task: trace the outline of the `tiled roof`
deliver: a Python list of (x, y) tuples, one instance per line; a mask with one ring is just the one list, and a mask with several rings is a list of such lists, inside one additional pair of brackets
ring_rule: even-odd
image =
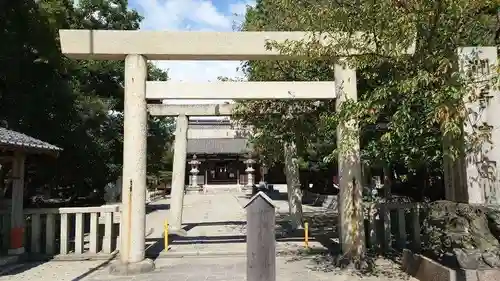
[(187, 148), (187, 153), (194, 154), (194, 153), (201, 154), (243, 154), (249, 152), (251, 149), (250, 144), (247, 139), (241, 138), (234, 139), (228, 138), (212, 139), (206, 138), (208, 139), (188, 139)]
[(61, 151), (62, 149), (58, 147), (48, 143), (21, 133), (0, 127), (0, 146), (11, 148), (22, 148), (35, 149), (49, 151)]

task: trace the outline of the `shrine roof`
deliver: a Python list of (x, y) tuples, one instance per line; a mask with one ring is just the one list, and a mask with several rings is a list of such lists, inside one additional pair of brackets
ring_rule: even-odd
[(62, 149), (56, 146), (51, 144), (27, 135), (19, 132), (0, 127), (0, 147), (6, 150), (28, 150), (29, 152), (48, 153), (52, 153), (62, 151)]

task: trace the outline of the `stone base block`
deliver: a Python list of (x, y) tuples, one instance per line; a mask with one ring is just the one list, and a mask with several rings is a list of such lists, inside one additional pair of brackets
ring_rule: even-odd
[(134, 263), (122, 263), (120, 260), (110, 265), (109, 269), (110, 275), (125, 276), (134, 275), (151, 272), (155, 269), (155, 265), (152, 259), (144, 259), (143, 261)]
[(13, 249), (8, 249), (8, 254), (11, 255), (20, 255), (25, 253), (25, 248), (23, 247), (19, 247), (21, 248)]
[(445, 266), (433, 260), (419, 254), (415, 254), (408, 250), (403, 250), (403, 259), (402, 264), (403, 270), (412, 276), (422, 281), (485, 281), (500, 280), (500, 269), (471, 270), (461, 269), (453, 269)]
[(187, 235), (187, 231), (183, 229), (169, 228), (169, 235), (175, 235), (183, 237), (186, 237)]
[(203, 192), (203, 188), (200, 186), (195, 187), (191, 186), (189, 186), (185, 188), (186, 193), (198, 193)]

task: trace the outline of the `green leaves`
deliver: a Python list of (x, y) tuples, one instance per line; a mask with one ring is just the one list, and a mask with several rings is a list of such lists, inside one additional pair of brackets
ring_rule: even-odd
[[(95, 1), (81, 0), (76, 8), (71, 0), (10, 1), (0, 4), (0, 28), (4, 41), (0, 48), (0, 120), (11, 128), (60, 146), (64, 149), (59, 158), (53, 162), (48, 159), (37, 159), (38, 163), (35, 173), (29, 172), (37, 182), (72, 186), (83, 191), (96, 188), (103, 188), (105, 184), (116, 179), (121, 172), (123, 132), (123, 87), (124, 75), (123, 62), (105, 61), (77, 61), (66, 58), (60, 53), (57, 30), (61, 28), (114, 29), (137, 29), (142, 18), (138, 13), (127, 8), (127, 1), (119, 0)], [(161, 170), (169, 168), (168, 157), (164, 153), (172, 136), (171, 119), (150, 120), (150, 133), (148, 141), (148, 173), (155, 175)], [(149, 80), (168, 80), (167, 73), (149, 64)]]
[[(242, 104), (236, 117), (243, 123), (253, 126), (259, 137), (254, 140), (263, 151), (272, 147), (267, 153), (282, 153), (274, 148), (273, 143), (296, 139), (299, 153), (305, 154), (316, 143), (334, 144), (336, 125), (354, 118), (362, 129), (362, 151), (363, 161), (381, 167), (400, 164), (410, 171), (428, 167), (437, 171), (441, 171), (442, 143), (443, 135), (453, 139), (462, 136), (462, 123), (466, 114), (463, 98), (468, 89), (457, 71), (457, 50), (458, 46), (495, 44), (495, 35), (498, 29), (497, 16), (498, 0), (469, 1), (465, 0), (414, 1), (322, 1), (304, 0), (291, 2), (283, 0), (259, 0), (255, 8), (250, 9), (242, 28), (246, 30), (301, 30), (327, 32), (328, 36), (305, 42), (270, 43), (268, 47), (276, 48), (285, 53), (301, 53), (320, 60), (273, 62), (252, 61), (245, 64), (244, 69), (249, 80), (283, 80), (312, 81), (333, 79), (332, 66), (338, 56), (353, 49), (360, 50), (366, 53), (349, 58), (349, 63), (357, 68), (358, 82), (358, 102), (346, 102), (334, 113), (333, 103), (321, 102), (319, 107), (312, 107), (313, 102), (249, 101)], [(368, 129), (379, 123), (387, 124), (387, 128), (382, 131)], [(405, 56), (404, 51), (413, 46), (415, 50), (414, 54)], [(318, 43), (328, 38), (336, 38), (326, 45)], [(324, 160), (335, 159), (335, 150), (329, 155)]]

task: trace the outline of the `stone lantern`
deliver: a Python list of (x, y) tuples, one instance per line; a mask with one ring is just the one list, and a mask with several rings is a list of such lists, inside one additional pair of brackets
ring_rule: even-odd
[(262, 164), (260, 168), (261, 178), (261, 182), (265, 183), (264, 182), (266, 181), (266, 177), (268, 172), (268, 167), (264, 164)]
[(192, 160), (187, 163), (191, 165), (191, 171), (190, 169), (191, 177), (191, 181), (190, 188), (195, 189), (199, 189), (200, 187), (198, 184), (198, 176), (199, 170), (198, 168), (201, 163), (198, 159), (197, 161), (197, 156), (195, 155), (193, 155)]
[(257, 162), (253, 159), (250, 158), (244, 161), (247, 167), (245, 171), (247, 174), (247, 187), (252, 187), (254, 184), (254, 175), (255, 169), (253, 168), (253, 164), (254, 164)]

